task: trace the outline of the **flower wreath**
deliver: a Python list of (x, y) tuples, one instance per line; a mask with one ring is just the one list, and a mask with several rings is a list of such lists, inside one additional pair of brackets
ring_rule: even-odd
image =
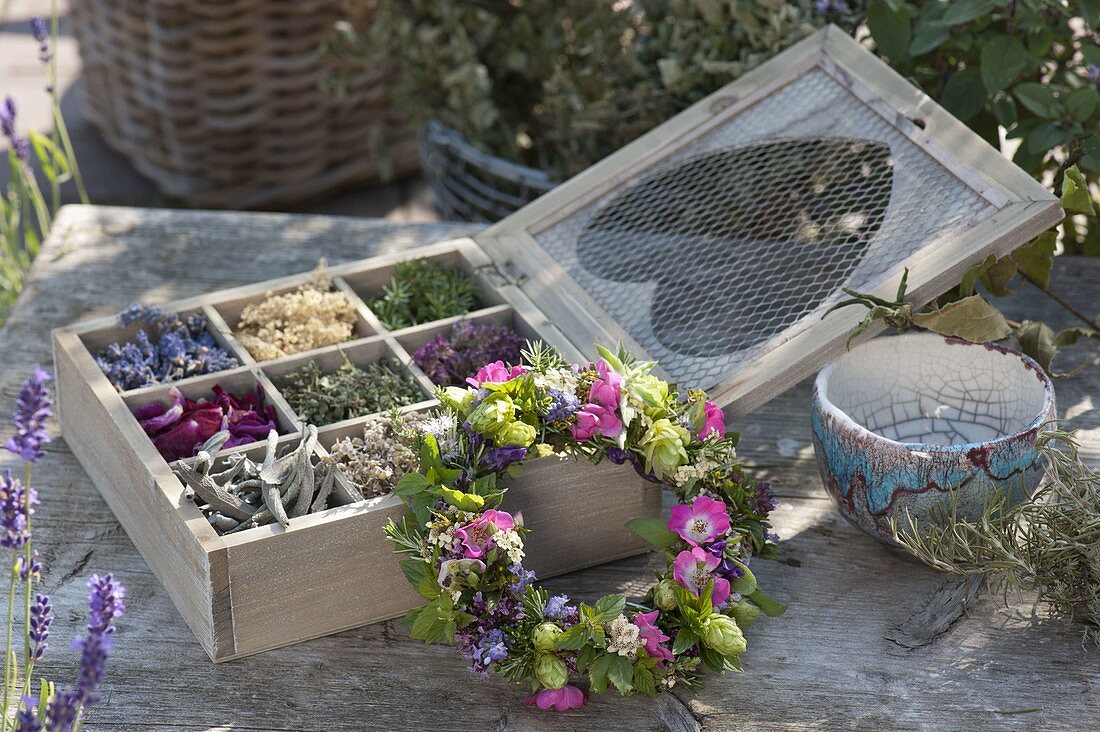
[[(737, 434), (727, 434), (720, 409), (699, 390), (680, 396), (674, 387), (650, 373), (654, 365), (600, 348), (600, 361), (569, 367), (552, 348), (530, 343), (522, 365), (488, 364), (469, 380), (470, 388), (448, 387), (437, 392), (443, 406), (405, 435), (419, 449), (420, 471), (403, 475), (395, 489), (412, 511), (401, 522), (386, 527), (408, 580), (428, 602), (406, 614), (412, 637), (432, 643), (455, 643), (482, 677), (494, 671), (517, 683), (529, 683), (534, 693), (525, 703), (562, 711), (583, 705), (587, 694), (569, 681), (587, 675), (589, 689), (598, 694), (612, 685), (621, 693), (657, 694), (680, 683), (696, 687), (706, 671), (742, 670), (738, 656), (747, 648), (742, 631), (761, 615), (778, 616), (786, 607), (763, 594), (747, 564), (751, 556), (773, 557), (776, 548), (767, 518), (776, 505), (768, 484), (750, 481), (736, 455)], [(517, 477), (526, 459), (554, 454), (631, 464), (642, 477), (674, 491), (679, 501), (668, 520), (634, 519), (627, 525), (667, 556), (667, 565), (638, 606), (621, 595), (608, 595), (589, 605), (549, 594), (523, 566), (523, 519), (499, 509), (505, 493), (502, 477)]]

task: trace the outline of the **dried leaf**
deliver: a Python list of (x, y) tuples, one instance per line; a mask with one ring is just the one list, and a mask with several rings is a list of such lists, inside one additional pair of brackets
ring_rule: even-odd
[(914, 314), (912, 320), (915, 325), (944, 335), (958, 337), (971, 342), (980, 343), (1000, 340), (1007, 337), (1012, 332), (1003, 314), (980, 295), (974, 295), (949, 303), (941, 308), (926, 312)]

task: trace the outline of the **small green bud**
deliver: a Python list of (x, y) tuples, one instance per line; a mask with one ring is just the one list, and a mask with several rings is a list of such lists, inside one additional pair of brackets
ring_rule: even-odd
[(568, 670), (564, 661), (554, 655), (544, 654), (538, 656), (535, 666), (536, 679), (545, 687), (549, 689), (560, 689), (568, 683)]
[(746, 600), (740, 600), (734, 603), (731, 603), (728, 609), (740, 627), (745, 628), (751, 626), (757, 619), (761, 613), (760, 608)]
[(714, 613), (705, 620), (703, 640), (707, 646), (725, 656), (735, 656), (745, 651), (747, 645), (741, 630), (733, 619), (725, 615)]
[(654, 589), (654, 602), (657, 608), (661, 610), (667, 611), (675, 609), (677, 604), (675, 594), (673, 590), (673, 582), (667, 579), (663, 579), (658, 583)]
[(533, 443), (537, 436), (537, 432), (535, 428), (523, 422), (515, 421), (499, 431), (496, 439), (500, 445), (512, 447), (528, 447)]
[(532, 635), (532, 641), (536, 649), (543, 652), (549, 652), (554, 650), (557, 639), (563, 634), (563, 630), (555, 624), (550, 622), (545, 622), (535, 628)]
[(469, 413), (476, 395), (468, 389), (455, 386), (449, 386), (439, 391), (438, 396), (443, 404), (460, 415), (464, 417)]

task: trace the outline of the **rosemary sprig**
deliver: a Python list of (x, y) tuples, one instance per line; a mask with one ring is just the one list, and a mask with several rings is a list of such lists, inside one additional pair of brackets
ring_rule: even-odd
[(1036, 592), (1040, 601), (1048, 605), (1053, 615), (1086, 624), (1085, 637), (1100, 645), (1100, 475), (1081, 461), (1073, 433), (1050, 429), (1039, 436), (1039, 450), (1046, 467), (1046, 481), (1030, 500), (1008, 507), (1003, 496), (987, 501), (980, 516), (973, 521), (958, 517), (955, 493), (950, 507), (933, 513), (920, 522), (907, 511), (892, 518), (891, 525), (896, 542), (928, 566), (959, 576), (985, 575), (1006, 591)]
[(467, 313), (476, 307), (476, 285), (473, 279), (464, 272), (447, 270), (423, 258), (396, 263), (392, 281), (383, 289), (383, 296), (370, 302), (369, 306), (387, 329), (394, 330)]

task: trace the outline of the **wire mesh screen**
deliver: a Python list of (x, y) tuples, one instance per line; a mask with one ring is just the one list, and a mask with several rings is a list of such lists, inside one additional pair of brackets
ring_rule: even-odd
[(870, 290), (901, 261), (941, 235), (969, 228), (997, 210), (825, 73), (814, 70), (673, 154), (614, 192), (536, 235), (536, 239), (605, 310), (661, 364), (670, 377), (686, 385), (710, 388), (764, 352), (769, 344), (812, 326), (840, 295), (840, 287)]

